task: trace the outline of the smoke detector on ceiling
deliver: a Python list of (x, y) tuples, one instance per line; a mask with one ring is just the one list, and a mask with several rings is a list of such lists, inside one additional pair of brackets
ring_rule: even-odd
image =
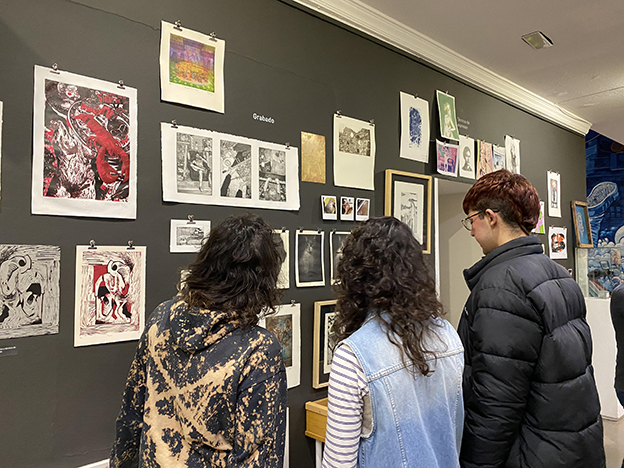
[(523, 35), (522, 38), (529, 46), (536, 50), (553, 46), (552, 40), (546, 36), (546, 35), (539, 31), (536, 31), (529, 34)]

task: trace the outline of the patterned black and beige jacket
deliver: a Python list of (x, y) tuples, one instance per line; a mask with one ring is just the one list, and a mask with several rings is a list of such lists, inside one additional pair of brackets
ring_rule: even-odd
[(280, 344), (271, 333), (257, 326), (240, 329), (233, 314), (190, 308), (177, 297), (158, 306), (148, 320), (128, 376), (121, 410), (116, 423), (116, 439), (110, 458), (110, 468), (143, 467), (281, 467), (284, 453), (286, 398), (286, 379)]

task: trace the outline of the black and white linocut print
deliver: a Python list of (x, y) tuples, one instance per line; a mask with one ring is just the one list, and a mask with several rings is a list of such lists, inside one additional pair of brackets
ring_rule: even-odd
[(178, 193), (201, 194), (211, 197), (213, 190), (213, 161), (212, 157), (213, 149), (213, 138), (179, 132), (176, 135), (176, 180)]
[(296, 241), (297, 257), (296, 274), (297, 278), (297, 287), (316, 286), (325, 286), (324, 275), (324, 258), (323, 254), (324, 236), (324, 232), (308, 231), (297, 231)]
[(30, 245), (0, 245), (0, 339), (15, 338), (58, 333), (59, 327), (60, 289), (59, 285), (60, 277), (60, 247), (56, 246)]
[(252, 195), (251, 166), (251, 145), (243, 143), (222, 139), (220, 142), (220, 155), (221, 183), (220, 196), (225, 197), (251, 199)]
[(332, 284), (336, 283), (337, 277), (337, 266), (339, 262), (342, 257), (343, 248), (346, 241), (350, 233), (348, 232), (332, 232), (330, 236), (331, 262), (332, 280)]
[(367, 128), (363, 128), (358, 131), (353, 130), (351, 127), (345, 124), (340, 124), (339, 129), (339, 151), (346, 153), (364, 156), (371, 156), (371, 130)]
[(285, 202), (287, 197), (286, 174), (286, 151), (271, 149), (259, 147), (259, 196), (260, 200), (265, 200), (281, 202)]

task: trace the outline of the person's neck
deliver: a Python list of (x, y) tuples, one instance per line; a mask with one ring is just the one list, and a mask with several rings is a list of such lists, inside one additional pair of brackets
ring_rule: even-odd
[(522, 230), (518, 229), (503, 229), (499, 231), (498, 239), (498, 246), (505, 244), (510, 241), (518, 238), (528, 236)]

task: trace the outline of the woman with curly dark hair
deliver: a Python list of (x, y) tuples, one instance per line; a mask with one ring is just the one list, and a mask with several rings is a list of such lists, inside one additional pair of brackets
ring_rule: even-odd
[(140, 466), (244, 467), (282, 467), (285, 436), (286, 379), (280, 344), (271, 333), (257, 326), (258, 314), (274, 312), (280, 296), (275, 286), (283, 259), (270, 226), (257, 215), (231, 216), (210, 232), (176, 297), (159, 305), (149, 318), (128, 377), (121, 411), (116, 424), (116, 439), (110, 458), (110, 468)]
[(412, 467), (417, 466), (453, 468), (459, 466), (458, 458), (463, 424), (463, 405), (461, 383), (463, 364), (463, 349), (457, 333), (447, 321), (442, 319), (442, 306), (437, 299), (434, 283), (423, 262), (422, 248), (407, 225), (392, 217), (371, 219), (354, 230), (345, 243), (342, 258), (338, 266), (337, 305), (333, 330), (340, 342), (334, 351), (329, 386), (328, 419), (323, 467), (340, 468), (362, 466)]

